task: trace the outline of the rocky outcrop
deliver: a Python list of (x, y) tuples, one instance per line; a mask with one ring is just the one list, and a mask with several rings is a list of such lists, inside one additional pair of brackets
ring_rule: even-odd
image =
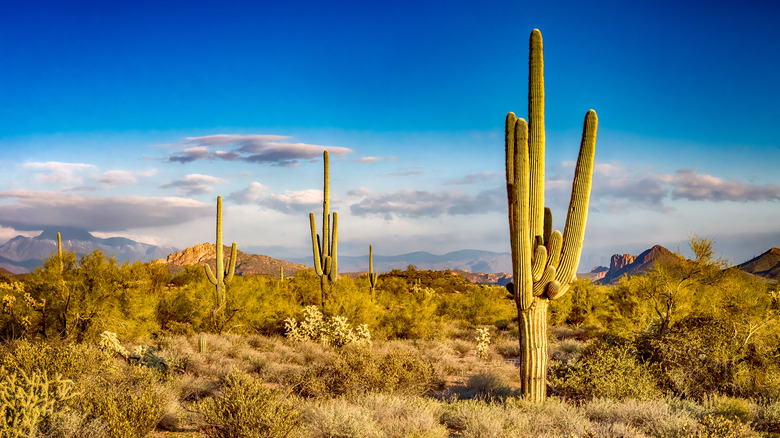
[[(659, 245), (656, 245), (645, 251), (635, 258), (630, 255), (615, 255), (612, 257), (610, 270), (606, 274), (598, 283), (609, 284), (615, 283), (623, 276), (641, 275), (649, 271), (656, 263), (663, 262), (672, 262), (676, 259), (680, 259), (680, 256)], [(619, 266), (622, 262), (632, 259), (630, 263), (626, 264), (621, 267), (616, 269), (612, 269), (612, 265)]]
[[(240, 275), (262, 275), (274, 277), (279, 277), (281, 266), (284, 270), (285, 276), (292, 276), (298, 270), (307, 268), (303, 265), (276, 259), (264, 255), (248, 254), (238, 250), (235, 274)], [(171, 272), (179, 272), (187, 265), (209, 265), (213, 271), (216, 267), (216, 245), (209, 243), (201, 243), (169, 255), (164, 261)], [(227, 257), (232, 249), (228, 246), (223, 246), (223, 250)]]
[(636, 257), (630, 254), (614, 254), (610, 260), (610, 264), (609, 271), (615, 272), (634, 262)]

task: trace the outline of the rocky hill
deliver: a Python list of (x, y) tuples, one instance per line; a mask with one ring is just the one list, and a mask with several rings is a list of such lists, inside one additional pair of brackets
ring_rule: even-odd
[(774, 280), (780, 279), (780, 248), (774, 247), (762, 254), (738, 266), (743, 271), (766, 278)]
[(635, 257), (626, 253), (622, 255), (617, 254), (612, 257), (610, 269), (598, 283), (605, 284), (612, 284), (617, 282), (622, 276), (626, 275), (630, 276), (644, 274), (656, 263), (661, 262), (670, 262), (680, 258), (680, 256), (659, 245), (656, 245)]
[[(248, 254), (237, 250), (236, 275), (264, 275), (278, 278), (281, 266), (284, 270), (284, 276), (292, 276), (298, 269), (307, 269), (304, 265), (276, 259), (264, 255)], [(175, 273), (180, 272), (188, 265), (210, 265), (212, 270), (216, 270), (216, 244), (202, 243), (175, 253), (169, 254), (166, 259), (158, 261), (168, 264), (169, 271)], [(231, 250), (231, 246), (223, 246), (223, 254), (226, 264)]]

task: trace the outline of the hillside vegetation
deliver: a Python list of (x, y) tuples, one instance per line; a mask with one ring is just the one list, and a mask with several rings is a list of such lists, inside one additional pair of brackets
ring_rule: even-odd
[(320, 306), (321, 278), (309, 269), (284, 279), (237, 275), (227, 286), (224, 319), (215, 325), (215, 288), (198, 265), (173, 276), (160, 264), (120, 264), (98, 252), (78, 258), (64, 251), (61, 268), (56, 254), (30, 275), (1, 277), (0, 436), (99, 437), (181, 436), (236, 437), (285, 436), (328, 437), (433, 437), (600, 436), (631, 437), (778, 436), (780, 432), (780, 290), (777, 283), (745, 275), (712, 258), (712, 243), (692, 238), (693, 260), (676, 258), (612, 285), (595, 285), (579, 279), (565, 297), (550, 303), (550, 368), (547, 401), (538, 406), (519, 397), (517, 308), (504, 287), (475, 285), (452, 271), (396, 270), (380, 275), (372, 295), (368, 275), (354, 279), (344, 276), (332, 284), (325, 304)]

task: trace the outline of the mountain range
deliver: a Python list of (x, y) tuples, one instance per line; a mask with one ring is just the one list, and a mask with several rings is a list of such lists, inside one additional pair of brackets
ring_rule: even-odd
[[(17, 236), (0, 246), (0, 271), (5, 270), (15, 273), (28, 272), (38, 266), (57, 250), (57, 231), (61, 233), (64, 248), (74, 252), (79, 256), (99, 250), (108, 255), (114, 255), (118, 262), (134, 261), (167, 263), (170, 272), (179, 272), (188, 264), (209, 264), (215, 266), (216, 245), (208, 243), (197, 244), (182, 251), (171, 248), (136, 242), (122, 237), (98, 238), (84, 230), (61, 228), (57, 230), (46, 229), (36, 237)], [(405, 269), (411, 264), (421, 269), (458, 271), (475, 283), (505, 284), (511, 280), (511, 254), (477, 250), (462, 250), (440, 255), (423, 252), (415, 252), (392, 256), (374, 255), (374, 267), (377, 272), (388, 272), (394, 269)], [(657, 261), (670, 261), (680, 257), (662, 246), (656, 245), (636, 256), (628, 254), (616, 254), (611, 257), (609, 267), (598, 266), (588, 273), (577, 273), (578, 277), (605, 284), (615, 283), (623, 275), (636, 275), (646, 272)], [(264, 255), (250, 254), (239, 251), (236, 271), (238, 275), (261, 275), (278, 276), (282, 267), (286, 276), (312, 265), (311, 257), (296, 258), (286, 261)], [(780, 249), (772, 248), (764, 253), (738, 266), (744, 272), (775, 280), (780, 279)], [(349, 256), (339, 255), (339, 273), (358, 273), (368, 271), (368, 256)], [(230, 247), (224, 247), (225, 258), (230, 254)]]
[(133, 261), (149, 262), (165, 257), (176, 249), (141, 243), (123, 237), (99, 238), (84, 230), (69, 228), (59, 228), (57, 229), (46, 229), (39, 235), (34, 237), (16, 236), (0, 246), (0, 267), (17, 274), (31, 271), (57, 251), (57, 232), (61, 233), (63, 248), (76, 253), (77, 257), (99, 250), (108, 255), (113, 255), (118, 262)]

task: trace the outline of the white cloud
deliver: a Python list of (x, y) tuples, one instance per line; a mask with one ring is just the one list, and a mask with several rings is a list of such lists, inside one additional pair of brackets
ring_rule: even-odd
[(181, 150), (166, 157), (166, 161), (185, 163), (203, 159), (214, 160), (241, 161), (253, 163), (262, 163), (280, 166), (297, 166), (300, 160), (313, 160), (322, 156), (323, 151), (327, 150), (332, 155), (342, 155), (354, 152), (353, 150), (345, 147), (316, 145), (301, 143), (292, 143), (283, 141), (291, 137), (275, 135), (252, 135), (221, 134), (208, 136), (185, 138), (181, 144), (177, 145)]
[(98, 168), (92, 164), (78, 163), (48, 162), (30, 162), (21, 164), (23, 169), (32, 169), (35, 174), (36, 181), (47, 183), (55, 183), (63, 185), (73, 185), (82, 183), (85, 175), (94, 173)]
[(391, 157), (363, 157), (357, 160), (358, 162), (363, 163), (372, 163), (386, 161), (395, 161), (397, 157), (393, 156), (389, 156)]
[(228, 198), (240, 204), (248, 204), (253, 203), (259, 200), (262, 194), (266, 192), (267, 188), (262, 184), (258, 182), (251, 182), (246, 188), (240, 191), (231, 193)]
[(131, 172), (122, 170), (111, 170), (106, 172), (105, 172), (97, 177), (96, 181), (110, 186), (125, 185), (129, 185), (138, 182)]
[(181, 224), (202, 216), (213, 214), (213, 206), (190, 199), (175, 197), (152, 197), (132, 196), (103, 198), (48, 191), (12, 190), (0, 192), (0, 200), (8, 201), (0, 209), (0, 225), (18, 230), (39, 230), (51, 227), (68, 227), (85, 229), (91, 231), (123, 231), (129, 229)]
[(185, 195), (195, 195), (212, 193), (214, 190), (212, 185), (225, 183), (225, 180), (220, 178), (201, 174), (189, 174), (182, 179), (173, 181), (159, 187), (164, 188), (174, 188), (179, 193)]

